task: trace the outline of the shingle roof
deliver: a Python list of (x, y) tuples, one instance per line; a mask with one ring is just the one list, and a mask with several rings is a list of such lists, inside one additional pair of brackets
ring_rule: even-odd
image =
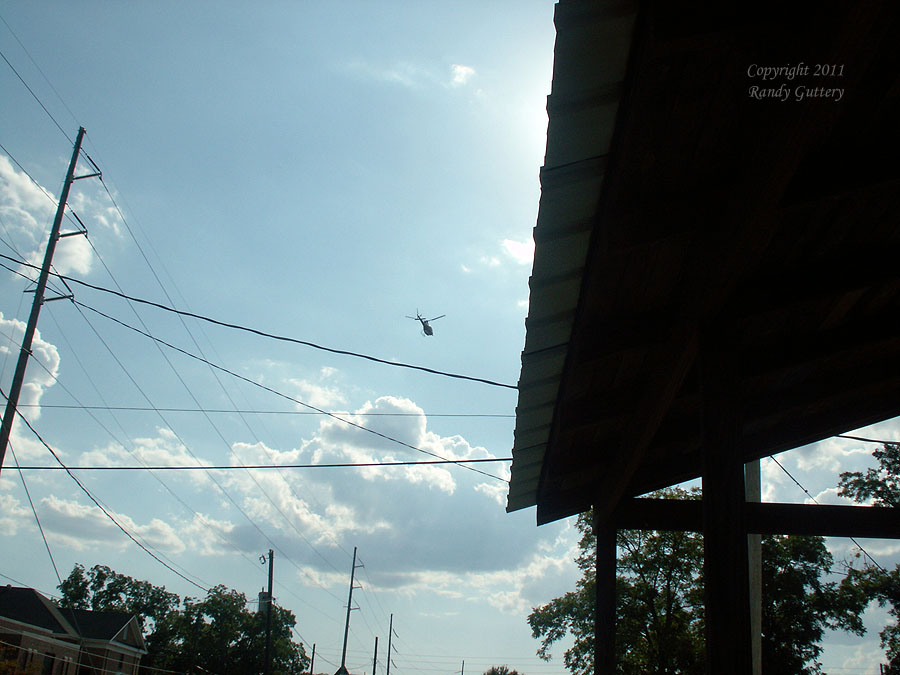
[(70, 627), (63, 622), (58, 609), (45, 597), (33, 589), (27, 588), (8, 586), (0, 587), (0, 616), (48, 630), (54, 633), (70, 634)]

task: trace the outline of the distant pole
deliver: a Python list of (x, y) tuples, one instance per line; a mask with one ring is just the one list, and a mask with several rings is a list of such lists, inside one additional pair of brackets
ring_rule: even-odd
[(312, 654), (310, 664), (310, 672), (309, 670), (310, 675), (314, 675), (314, 666), (316, 650), (316, 645), (317, 644), (313, 643), (312, 648)]
[(346, 657), (348, 636), (350, 620), (350, 614), (352, 607), (352, 597), (354, 585), (357, 553), (357, 547), (354, 547), (348, 602), (342, 652), (341, 665), (341, 670), (346, 671)]
[(465, 662), (466, 661), (462, 660), (461, 673), (461, 675), (464, 675), (464, 670)]
[(265, 675), (270, 675), (271, 671), (271, 627), (273, 604), (273, 550), (270, 548), (268, 558), (269, 558), (268, 579), (268, 591), (266, 620), (265, 643)]
[(392, 638), (393, 630), (392, 626), (393, 622), (393, 614), (391, 614), (390, 617), (389, 627), (388, 652), (386, 670), (386, 675), (390, 675), (390, 671), (392, 655)]
[(0, 469), (1, 471), (5, 456), (29, 357), (41, 307), (44, 302), (44, 295), (56, 245), (60, 237), (60, 226), (65, 210), (71, 185), (76, 179), (74, 174), (85, 130), (82, 126), (78, 132), (73, 152), (62, 189), (35, 292), (30, 315), (26, 327), (16, 367), (10, 389), (0, 431)]
[(376, 675), (376, 670), (378, 650), (378, 636), (375, 636), (375, 641), (373, 661), (373, 671), (372, 675)]

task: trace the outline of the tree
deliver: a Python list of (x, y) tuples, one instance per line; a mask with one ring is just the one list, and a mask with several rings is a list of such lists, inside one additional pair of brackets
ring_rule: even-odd
[(499, 666), (492, 666), (489, 670), (485, 671), (483, 675), (519, 675), (518, 671), (514, 670), (510, 670), (508, 666), (504, 665)]
[[(656, 531), (618, 531), (617, 536), (617, 614), (616, 657), (618, 673), (703, 673), (705, 668), (703, 593), (703, 540), (699, 533)], [(848, 577), (843, 583), (821, 581), (831, 570), (833, 560), (820, 537), (771, 536), (763, 538), (763, 668), (766, 673), (820, 673), (817, 657), (821, 651), (820, 642), (826, 628), (843, 628), (859, 633), (865, 631), (859, 618), (867, 603), (854, 579)], [(594, 570), (595, 540), (591, 530), (592, 512), (578, 517), (577, 526), (581, 533), (580, 554), (576, 561), (583, 574), (574, 591), (533, 610), (528, 619), (534, 637), (542, 640), (538, 655), (549, 660), (549, 647), (570, 632), (575, 644), (563, 654), (566, 667), (576, 675), (586, 675), (593, 671)], [(699, 491), (668, 489), (652, 495), (672, 499), (700, 498)]]
[(763, 621), (762, 672), (777, 675), (812, 674), (821, 672), (821, 665), (817, 660), (822, 651), (821, 643), (825, 629), (842, 629), (861, 635), (866, 632), (860, 617), (868, 602), (854, 577), (848, 576), (841, 582), (824, 582), (823, 578), (830, 573), (834, 560), (825, 546), (823, 537), (771, 535), (762, 538)]
[[(144, 632), (148, 653), (142, 660), (142, 667), (194, 672), (197, 666), (219, 673), (258, 673), (263, 671), (265, 635), (265, 618), (262, 612), (248, 612), (246, 596), (222, 585), (209, 589), (204, 599), (186, 598), (182, 601), (178, 596), (152, 584), (120, 574), (105, 566), (97, 565), (86, 573), (83, 565), (76, 565), (59, 587), (62, 594), (61, 606), (82, 609), (123, 611), (136, 614)], [(309, 663), (303, 646), (292, 641), (292, 630), (296, 623), (296, 617), (289, 611), (273, 605), (272, 626), (272, 671), (274, 675), (301, 675)]]
[[(900, 443), (885, 443), (882, 448), (872, 453), (878, 464), (877, 468), (870, 468), (865, 472), (844, 472), (839, 475), (839, 494), (860, 503), (871, 502), (874, 507), (885, 508), (900, 508)], [(891, 675), (900, 675), (900, 564), (892, 571), (873, 565), (853, 571), (868, 598), (883, 607), (887, 606), (889, 614), (894, 620), (880, 632), (881, 645), (885, 650), (889, 663), (885, 672)]]
[[(619, 530), (616, 535), (618, 552), (616, 588), (617, 606), (616, 662), (618, 671), (624, 673), (704, 673), (702, 606), (702, 540), (698, 534), (684, 532)], [(579, 544), (580, 554), (575, 561), (583, 573), (574, 591), (533, 610), (528, 619), (534, 637), (543, 639), (537, 655), (549, 661), (551, 646), (569, 632), (574, 636), (574, 645), (564, 653), (564, 663), (573, 674), (586, 675), (593, 672), (593, 658), (596, 542), (592, 529), (593, 513), (589, 511), (578, 517), (577, 526), (582, 535)], [(670, 488), (653, 496), (686, 499), (699, 497), (699, 493)]]

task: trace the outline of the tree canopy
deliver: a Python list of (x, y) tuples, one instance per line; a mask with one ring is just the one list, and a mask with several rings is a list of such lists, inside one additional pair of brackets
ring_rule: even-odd
[[(116, 572), (105, 566), (96, 565), (86, 572), (82, 565), (76, 565), (59, 587), (62, 595), (60, 606), (71, 608), (124, 611), (136, 614), (144, 632), (148, 653), (142, 660), (142, 668), (160, 668), (183, 672), (195, 672), (198, 666), (212, 672), (249, 674), (264, 672), (265, 616), (263, 612), (249, 612), (245, 595), (220, 585), (209, 589), (204, 598), (180, 597), (161, 588)], [(303, 646), (292, 641), (292, 629), (297, 624), (293, 613), (273, 604), (271, 631), (273, 674), (278, 675), (301, 675), (308, 666), (308, 659)]]
[[(703, 595), (703, 542), (700, 533), (660, 531), (618, 531), (617, 538), (616, 614), (617, 618), (616, 651), (617, 671), (625, 674), (650, 673), (705, 673)], [(819, 673), (820, 642), (826, 628), (841, 628), (861, 634), (864, 630), (860, 617), (868, 600), (851, 577), (840, 583), (823, 581), (834, 563), (821, 537), (768, 536), (763, 539), (763, 671), (767, 673)], [(542, 639), (538, 655), (549, 660), (551, 646), (570, 632), (575, 642), (564, 654), (565, 666), (576, 675), (586, 675), (593, 671), (593, 635), (595, 588), (595, 542), (591, 526), (591, 511), (578, 517), (577, 526), (582, 535), (576, 562), (583, 573), (574, 590), (533, 610), (528, 619), (534, 637)], [(699, 499), (700, 493), (671, 488), (652, 495), (661, 498)]]
[[(900, 443), (885, 443), (882, 448), (873, 452), (873, 456), (877, 463), (877, 468), (870, 468), (865, 472), (844, 472), (840, 474), (839, 494), (860, 503), (871, 503), (874, 507), (900, 508)], [(889, 662), (885, 672), (889, 675), (900, 675), (900, 564), (890, 571), (875, 564), (871, 564), (862, 569), (854, 571), (861, 587), (870, 599), (887, 608), (893, 620), (880, 633), (881, 645), (885, 650)]]

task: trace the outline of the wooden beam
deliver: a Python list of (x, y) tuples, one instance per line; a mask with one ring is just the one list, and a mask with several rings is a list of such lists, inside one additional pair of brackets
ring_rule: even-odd
[[(900, 514), (897, 509), (880, 507), (775, 503), (748, 503), (744, 506), (747, 532), (762, 534), (784, 534), (810, 536), (828, 536), (900, 539)], [(634, 498), (623, 502), (614, 514), (614, 523), (618, 529), (674, 530), (681, 531), (703, 531), (702, 501), (696, 500), (678, 500)]]

